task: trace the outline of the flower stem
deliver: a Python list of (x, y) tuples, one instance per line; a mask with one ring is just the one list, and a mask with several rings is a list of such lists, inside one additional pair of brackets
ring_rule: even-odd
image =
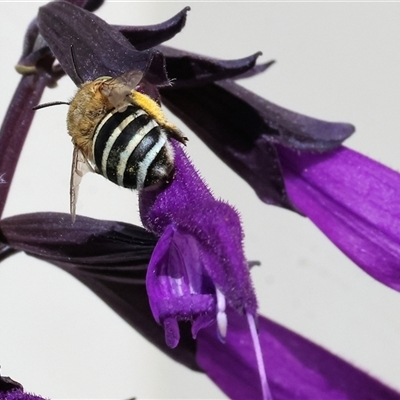
[(2, 215), (12, 180), (18, 161), (25, 140), (34, 115), (33, 106), (37, 105), (46, 86), (51, 82), (52, 78), (46, 73), (37, 73), (39, 74), (24, 75), (21, 79), (10, 104), (0, 131), (0, 175), (2, 179), (0, 186), (0, 216)]

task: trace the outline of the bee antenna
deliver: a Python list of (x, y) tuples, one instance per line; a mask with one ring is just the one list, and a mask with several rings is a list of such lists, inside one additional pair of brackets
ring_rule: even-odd
[(77, 68), (76, 60), (74, 51), (73, 46), (72, 44), (70, 47), (70, 49), (71, 57), (74, 70), (74, 71), (76, 75), (79, 79), (81, 84), (85, 83), (78, 71)]
[(70, 103), (69, 102), (57, 101), (53, 101), (55, 102), (43, 103), (45, 104), (40, 104), (32, 108), (34, 110), (36, 110), (44, 108), (51, 106), (64, 104), (65, 105), (70, 105)]

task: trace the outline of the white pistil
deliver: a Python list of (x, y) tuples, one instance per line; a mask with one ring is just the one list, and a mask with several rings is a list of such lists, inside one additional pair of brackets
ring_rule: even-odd
[(226, 307), (226, 303), (225, 296), (217, 289), (216, 288), (217, 308), (217, 321), (218, 331), (221, 341), (225, 341), (226, 336), (227, 332), (227, 316), (225, 312)]
[(263, 400), (272, 400), (272, 398), (268, 384), (265, 369), (261, 347), (256, 326), (254, 316), (248, 313), (246, 315), (254, 347), (257, 363), (261, 386), (262, 392)]

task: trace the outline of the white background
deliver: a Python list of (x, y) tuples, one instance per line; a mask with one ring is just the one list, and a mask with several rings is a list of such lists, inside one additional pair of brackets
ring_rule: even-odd
[[(192, 7), (185, 30), (169, 43), (174, 46), (220, 58), (238, 58), (263, 50), (263, 62), (274, 58), (278, 63), (261, 76), (241, 82), (247, 87), (286, 108), (326, 120), (352, 122), (358, 130), (346, 145), (398, 170), (400, 166), (400, 23), (400, 3), (281, 3), (109, 2), (97, 13), (110, 23), (136, 25), (157, 23), (169, 18), (189, 3)], [(204, 375), (192, 372), (172, 361), (147, 342), (85, 287), (57, 268), (20, 254), (0, 265), (0, 356), (1, 372), (23, 383), (26, 389), (53, 398), (209, 398), (225, 397)], [(171, 117), (190, 138), (188, 151), (216, 196), (227, 200), (241, 212), (246, 236), (245, 243), (248, 259), (262, 261), (262, 267), (252, 270), (259, 300), (261, 313), (320, 344), (400, 390), (400, 295), (370, 278), (343, 255), (305, 218), (260, 202), (250, 187), (223, 164), (189, 131), (175, 117)], [(67, 108), (60, 106), (38, 112), (23, 150), (4, 216), (37, 211), (68, 212), (69, 177), (72, 148), (65, 124)], [(19, 78), (12, 68), (19, 58), (25, 29), (40, 4), (35, 2), (0, 3), (0, 57), (1, 79), (0, 118), (4, 114)], [(93, 174), (83, 179), (77, 213), (93, 217), (139, 223), (136, 194), (120, 188)], [(64, 77), (56, 89), (46, 91), (42, 101), (69, 100), (75, 91), (73, 83)]]

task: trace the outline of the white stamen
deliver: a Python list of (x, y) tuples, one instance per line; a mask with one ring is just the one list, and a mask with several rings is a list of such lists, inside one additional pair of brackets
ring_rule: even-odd
[(254, 347), (257, 363), (261, 386), (262, 392), (263, 400), (272, 400), (272, 398), (268, 384), (265, 369), (261, 347), (255, 322), (254, 316), (248, 313), (246, 315)]
[(226, 303), (225, 296), (217, 289), (216, 288), (217, 308), (217, 322), (218, 330), (221, 340), (224, 341), (226, 337), (227, 331), (227, 316), (225, 312), (226, 307)]

